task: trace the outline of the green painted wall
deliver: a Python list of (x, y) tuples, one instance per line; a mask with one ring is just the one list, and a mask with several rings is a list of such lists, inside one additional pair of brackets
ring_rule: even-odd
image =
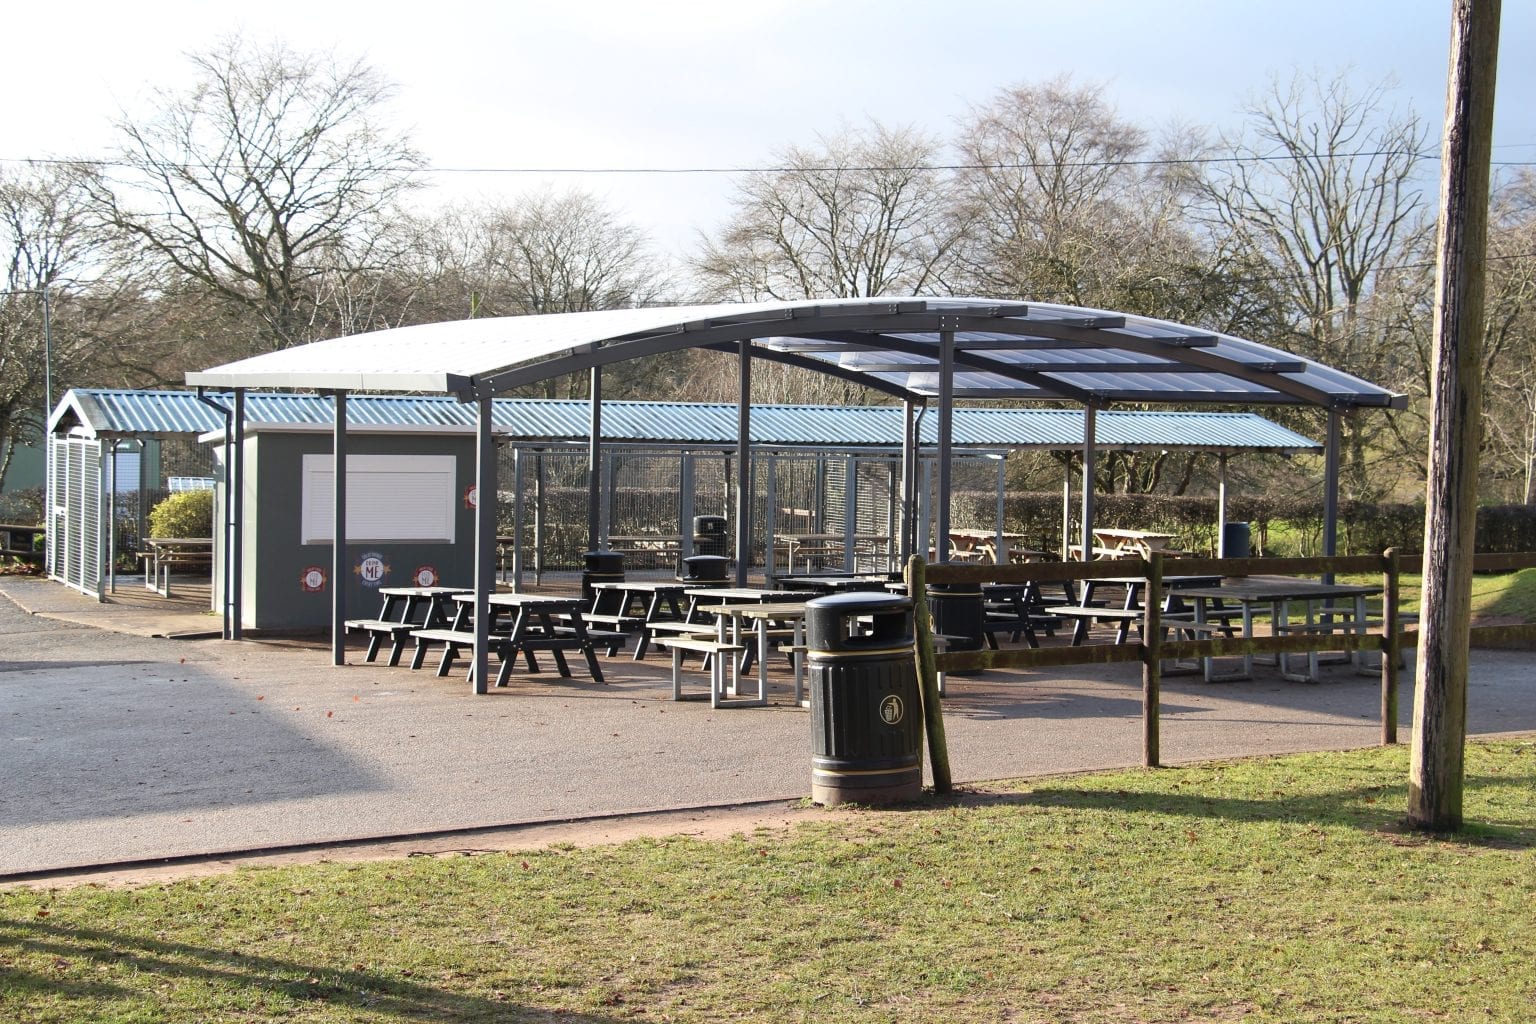
[[(260, 432), (245, 438), (247, 461), (243, 490), (244, 526), (243, 627), (260, 630), (323, 630), (330, 626), (333, 582), (331, 544), (301, 544), (302, 461), (305, 454), (330, 454), (330, 435)], [(377, 586), (410, 586), (419, 568), (432, 567), (443, 586), (472, 584), (474, 514), (459, 497), (474, 480), (474, 441), (470, 437), (350, 435), (349, 455), (451, 455), (455, 457), (455, 544), (388, 544), (372, 541), (348, 543), (348, 570), (341, 584), (346, 587), (347, 618), (375, 618), (382, 605)], [(378, 554), (388, 569), (376, 586), (367, 586), (357, 569), (366, 554)], [(315, 566), (327, 576), (323, 589), (312, 593), (304, 587), (305, 572)], [(215, 576), (215, 593), (221, 593), (222, 581)]]

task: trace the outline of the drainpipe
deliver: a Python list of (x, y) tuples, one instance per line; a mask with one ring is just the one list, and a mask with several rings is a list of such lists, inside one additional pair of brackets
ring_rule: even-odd
[(234, 535), (233, 523), (237, 498), (232, 495), (231, 483), (236, 456), (233, 440), (233, 411), (207, 395), (205, 387), (199, 386), (197, 390), (197, 400), (218, 413), (224, 418), (224, 437), (225, 469), (223, 481), (224, 515), (222, 526), (224, 540), (221, 567), (223, 594), (221, 603), (222, 623), (221, 635), (225, 640), (234, 638), (231, 620), (232, 568), (233, 562), (232, 539)]

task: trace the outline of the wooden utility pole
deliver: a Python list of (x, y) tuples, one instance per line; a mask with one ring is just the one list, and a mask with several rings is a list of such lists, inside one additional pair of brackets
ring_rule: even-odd
[(1439, 215), (1424, 568), (1408, 809), (1409, 824), (1422, 830), (1447, 831), (1461, 827), (1472, 568), (1481, 423), (1481, 349), (1492, 124), (1501, 0), (1453, 0), (1446, 122), (1442, 153), (1441, 201)]

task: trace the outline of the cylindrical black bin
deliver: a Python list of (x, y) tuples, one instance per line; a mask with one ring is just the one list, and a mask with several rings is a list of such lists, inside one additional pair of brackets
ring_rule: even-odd
[[(854, 592), (813, 599), (806, 604), (807, 656), (813, 739), (812, 800), (830, 807), (844, 802), (881, 803), (914, 800), (921, 794), (921, 710), (914, 654), (912, 600), (901, 595)], [(872, 631), (855, 636), (852, 624), (866, 616), (873, 621)]]
[(719, 556), (726, 556), (728, 549), (727, 520), (724, 516), (710, 515), (700, 515), (693, 518), (693, 546), (696, 554)]
[(728, 578), (729, 558), (717, 555), (693, 555), (682, 560), (683, 571), (680, 575), (683, 580), (691, 582), (721, 582)]
[(1228, 558), (1251, 558), (1251, 524), (1247, 522), (1226, 522), (1222, 528), (1222, 556)]
[[(949, 583), (931, 585), (927, 589), (933, 631), (951, 638), (948, 642), (948, 651), (981, 650), (984, 646), (985, 607), (981, 587), (979, 583)], [(953, 674), (977, 674), (974, 672), (957, 672)]]
[(622, 582), (625, 578), (623, 553), (608, 551), (590, 551), (583, 554), (584, 568), (581, 579), (581, 592), (584, 600), (591, 604), (595, 595), (592, 584), (598, 582)]

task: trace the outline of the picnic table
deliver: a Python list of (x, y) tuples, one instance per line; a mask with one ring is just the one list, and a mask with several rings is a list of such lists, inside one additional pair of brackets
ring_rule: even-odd
[[(700, 610), (717, 618), (717, 639), (724, 644), (743, 645), (743, 623), (749, 623), (756, 636), (758, 680), (758, 694), (752, 706), (767, 705), (767, 667), (775, 637), (788, 639), (795, 689), (795, 704), (808, 706), (804, 688), (805, 619), (807, 598), (797, 600), (723, 604), (703, 606)], [(732, 695), (739, 689), (739, 672), (733, 672)], [(738, 671), (745, 671), (749, 666), (744, 663)]]
[(643, 660), (649, 646), (656, 624), (666, 622), (681, 622), (685, 620), (681, 602), (689, 585), (680, 582), (627, 580), (592, 583), (594, 597), (590, 611), (585, 617), (587, 622), (610, 626), (627, 633), (632, 628), (639, 630), (633, 660)]
[(950, 547), (949, 556), (952, 560), (969, 561), (989, 561), (995, 564), (1004, 564), (1044, 560), (1047, 553), (1025, 547), (1027, 535), (974, 528), (951, 528), (950, 533)]
[(147, 538), (144, 542), (149, 550), (139, 552), (138, 558), (144, 563), (145, 587), (167, 598), (171, 596), (170, 577), (173, 569), (200, 568), (212, 570), (213, 537), (195, 538)]
[(1121, 528), (1096, 528), (1092, 531), (1095, 539), (1095, 555), (1114, 558), (1139, 557), (1150, 557), (1151, 552), (1160, 551), (1169, 554), (1183, 554), (1170, 548), (1170, 542), (1176, 539), (1177, 534)]
[(640, 535), (611, 535), (607, 538), (608, 550), (622, 554), (637, 561), (648, 560), (662, 563), (675, 562), (683, 554), (682, 534), (642, 534)]
[(365, 661), (373, 663), (386, 637), (392, 642), (388, 663), (390, 667), (397, 666), (407, 641), (416, 630), (448, 628), (451, 617), (447, 605), (448, 599), (456, 595), (470, 592), (466, 587), (381, 587), (378, 591), (382, 598), (382, 608), (377, 618), (348, 620), (344, 623), (345, 631), (366, 633), (370, 636)]
[[(1117, 623), (1115, 643), (1128, 642), (1130, 628), (1145, 619), (1141, 597), (1147, 582), (1144, 576), (1126, 576), (1083, 580), (1083, 599), (1080, 605), (1052, 605), (1044, 607), (1046, 613), (1075, 621), (1071, 645), (1080, 646), (1087, 642), (1090, 623), (1109, 621)], [(1193, 588), (1216, 587), (1222, 583), (1221, 575), (1169, 575), (1162, 578), (1164, 593), (1162, 609), (1165, 613), (1179, 614), (1182, 610), (1179, 604), (1181, 594), (1187, 596)], [(1098, 597), (1098, 590), (1105, 585), (1124, 587), (1123, 597), (1118, 605), (1112, 606)]]
[[(1253, 637), (1255, 611), (1268, 611), (1273, 635), (1301, 634), (1317, 637), (1318, 647), (1304, 652), (1307, 666), (1305, 673), (1291, 672), (1288, 653), (1279, 654), (1277, 661), (1281, 676), (1292, 681), (1318, 682), (1319, 652), (1326, 649), (1327, 636), (1343, 632), (1365, 634), (1371, 624), (1366, 611), (1366, 599), (1384, 592), (1380, 585), (1326, 584), (1317, 581), (1284, 577), (1261, 577), (1227, 582), (1223, 586), (1191, 588), (1181, 592), (1195, 603), (1193, 620), (1198, 631), (1208, 631), (1214, 603), (1234, 602), (1239, 607), (1244, 638)], [(1212, 656), (1203, 659), (1203, 676), (1208, 682), (1252, 678), (1254, 655), (1245, 653), (1240, 671), (1217, 674)]]
[[(829, 562), (845, 563), (851, 554), (856, 563), (859, 555), (888, 557), (889, 536), (883, 534), (869, 533), (856, 533), (851, 536), (841, 532), (797, 533), (780, 534), (775, 537), (775, 546), (784, 552), (786, 565), (791, 573), (796, 571), (797, 565), (807, 571), (813, 570)], [(849, 546), (850, 539), (852, 543), (851, 552)]]
[(8, 556), (24, 560), (42, 562), (43, 552), (34, 548), (37, 537), (46, 535), (47, 530), (45, 526), (0, 523), (0, 555)]
[[(583, 615), (584, 600), (578, 596), (560, 596), (501, 592), (488, 595), (490, 621), (487, 625), (491, 647), (501, 660), (495, 686), (504, 687), (520, 655), (531, 673), (541, 671), (534, 652), (545, 651), (551, 653), (561, 677), (569, 678), (572, 674), (564, 652), (580, 651), (595, 682), (605, 682), (594, 651), (594, 637), (586, 630)], [(425, 628), (411, 632), (417, 644), (410, 668), (421, 668), (428, 646), (442, 642), (444, 649), (435, 675), (445, 676), (459, 651), (474, 648), (474, 593), (460, 593), (450, 597), (457, 605), (452, 625), (447, 629)], [(502, 626), (498, 621), (509, 612), (513, 615), (510, 626)]]
[(817, 591), (824, 595), (828, 594), (857, 591), (884, 591), (890, 579), (886, 574), (877, 575), (840, 572), (823, 573), (778, 577), (776, 582), (798, 590)]

